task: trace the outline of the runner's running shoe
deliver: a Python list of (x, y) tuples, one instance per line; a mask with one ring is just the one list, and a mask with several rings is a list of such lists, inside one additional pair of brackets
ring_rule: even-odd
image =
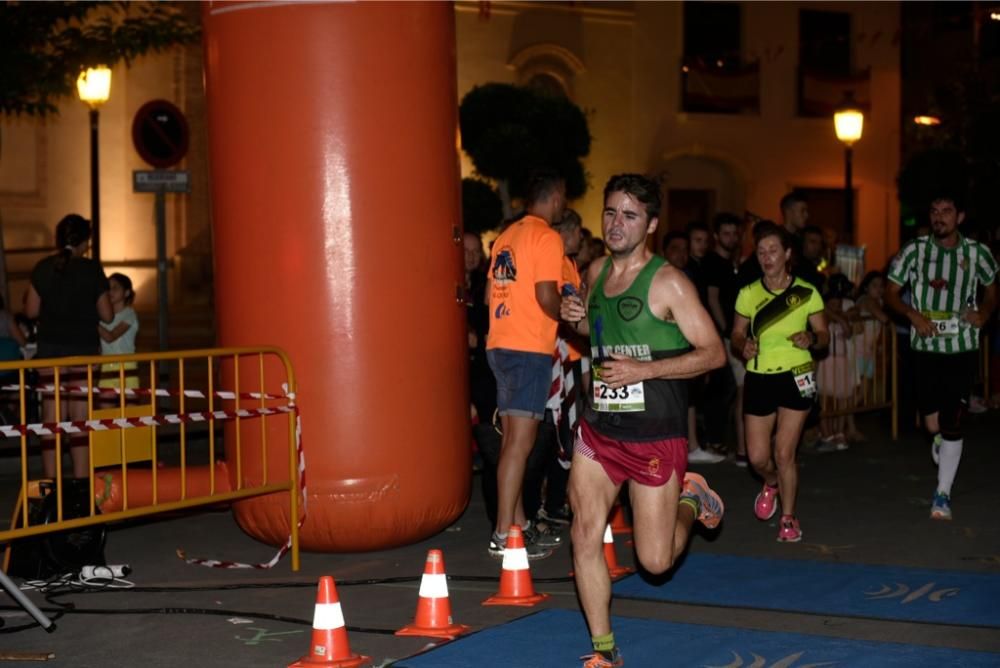
[(697, 499), (699, 503), (699, 514), (697, 519), (708, 529), (713, 529), (718, 526), (724, 513), (724, 505), (719, 495), (710, 488), (704, 477), (696, 473), (688, 472), (685, 476), (681, 497), (692, 497)]
[(689, 464), (714, 464), (725, 460), (725, 456), (720, 454), (714, 453), (700, 447), (688, 453), (687, 460)]
[(600, 652), (596, 652), (590, 655), (586, 655), (580, 658), (585, 661), (582, 668), (618, 668), (624, 666), (624, 662), (620, 652), (617, 647), (611, 652), (611, 657), (609, 658)]
[(770, 486), (765, 483), (762, 490), (757, 496), (755, 500), (754, 511), (755, 515), (759, 520), (766, 521), (772, 518), (777, 510), (776, 500), (778, 495), (778, 487), (774, 487)]
[(540, 524), (536, 522), (529, 523), (523, 531), (526, 546), (530, 544), (536, 544), (541, 547), (546, 548), (552, 548), (559, 547), (565, 543), (564, 537), (560, 529), (545, 523)]
[(798, 520), (794, 516), (788, 515), (783, 515), (780, 520), (780, 527), (777, 542), (797, 542), (801, 541), (803, 533), (800, 528)]
[[(525, 534), (525, 550), (529, 561), (547, 558), (552, 555), (552, 549), (542, 546), (535, 542), (529, 541)], [(506, 536), (501, 537), (497, 532), (492, 532), (488, 547), (488, 552), (492, 557), (499, 558), (503, 558), (506, 541)]]
[(944, 493), (936, 492), (933, 498), (930, 515), (930, 519), (943, 520), (952, 520), (952, 512), (950, 506), (950, 497)]

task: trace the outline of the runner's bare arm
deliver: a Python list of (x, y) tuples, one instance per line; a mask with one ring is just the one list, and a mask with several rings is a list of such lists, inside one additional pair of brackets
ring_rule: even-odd
[(829, 333), (827, 320), (825, 311), (820, 311), (809, 316), (808, 321), (812, 331), (800, 331), (788, 337), (797, 348), (806, 349), (812, 347), (816, 349), (824, 349), (829, 343)]
[(747, 335), (749, 324), (749, 320), (745, 317), (737, 313), (734, 313), (733, 329), (731, 335), (731, 347), (734, 353), (745, 360), (750, 360), (758, 354), (758, 346), (756, 341), (749, 339)]
[(680, 270), (667, 265), (658, 271), (650, 287), (650, 308), (654, 314), (664, 318), (669, 314), (678, 325), (683, 335), (692, 346), (692, 350), (679, 356), (661, 360), (641, 361), (612, 353), (613, 360), (602, 365), (601, 378), (614, 388), (648, 379), (662, 378), (673, 379), (692, 378), (719, 367), (726, 363), (726, 356), (720, 339), (711, 317), (701, 304), (695, 287)]
[(907, 305), (903, 302), (900, 295), (902, 287), (890, 279), (887, 283), (886, 291), (884, 298), (887, 305), (896, 312), (908, 318), (919, 336), (932, 337), (935, 333), (932, 323), (918, 311)]

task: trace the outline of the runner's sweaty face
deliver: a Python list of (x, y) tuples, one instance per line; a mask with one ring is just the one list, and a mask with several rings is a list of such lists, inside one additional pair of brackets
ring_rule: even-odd
[(764, 274), (771, 278), (779, 278), (783, 276), (786, 270), (786, 265), (790, 258), (790, 249), (784, 249), (778, 236), (767, 236), (760, 240), (757, 246), (757, 257)]
[(613, 256), (623, 257), (628, 255), (645, 242), (647, 234), (655, 230), (657, 219), (649, 219), (644, 205), (629, 194), (621, 191), (617, 191), (609, 194), (606, 200), (602, 218), (602, 230), (604, 241)]

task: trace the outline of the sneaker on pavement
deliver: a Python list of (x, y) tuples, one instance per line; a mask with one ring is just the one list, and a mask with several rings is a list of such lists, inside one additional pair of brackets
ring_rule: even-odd
[(618, 668), (624, 666), (624, 662), (620, 652), (617, 647), (611, 652), (610, 657), (601, 652), (596, 652), (579, 658), (584, 661), (582, 668)]
[(950, 506), (950, 497), (944, 493), (936, 492), (933, 498), (930, 515), (930, 519), (943, 520), (952, 520), (952, 512)]
[[(529, 561), (547, 558), (553, 553), (552, 549), (544, 547), (533, 542), (529, 542), (525, 535), (525, 550)], [(506, 545), (506, 536), (501, 536), (495, 532), (492, 532), (488, 548), (488, 553), (495, 558), (502, 558)]]
[(558, 528), (544, 523), (540, 523), (536, 522), (527, 523), (527, 527), (523, 531), (526, 545), (533, 544), (546, 548), (553, 548), (561, 546), (566, 542), (562, 533)]
[(932, 444), (931, 453), (934, 464), (939, 464), (941, 443), (942, 441), (940, 434), (936, 434), (933, 439)]
[(797, 542), (801, 541), (803, 533), (800, 528), (798, 520), (794, 516), (788, 515), (783, 515), (780, 520), (780, 525), (777, 542)]
[(569, 526), (572, 521), (572, 513), (566, 504), (560, 508), (555, 510), (546, 510), (543, 506), (538, 513), (538, 519), (553, 525)]
[(744, 455), (736, 454), (732, 462), (738, 467), (743, 468), (747, 468), (749, 465), (749, 461), (747, 455), (743, 454)]
[(721, 462), (725, 459), (725, 455), (714, 454), (699, 447), (691, 451), (689, 451), (687, 459), (689, 463), (702, 464), (712, 464)]
[(835, 434), (820, 439), (814, 448), (816, 452), (821, 453), (834, 452), (843, 451), (849, 449), (849, 445), (843, 434)]
[(697, 519), (708, 529), (713, 529), (718, 526), (724, 513), (724, 505), (719, 495), (710, 488), (704, 477), (696, 473), (689, 472), (685, 474), (681, 497), (692, 497), (697, 498), (699, 505), (699, 514)]
[(754, 507), (754, 513), (757, 518), (762, 521), (766, 521), (772, 518), (777, 510), (776, 500), (778, 495), (778, 487), (771, 487), (765, 483), (761, 492), (756, 497)]

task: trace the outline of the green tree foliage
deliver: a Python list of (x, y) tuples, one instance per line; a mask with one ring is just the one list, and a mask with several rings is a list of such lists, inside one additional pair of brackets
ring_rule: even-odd
[(479, 234), (497, 228), (502, 221), (503, 215), (502, 203), (499, 196), (490, 184), (478, 179), (464, 178), (462, 182), (462, 215), (464, 231)]
[(546, 94), (533, 89), (505, 84), (492, 83), (476, 87), (466, 94), (460, 103), (459, 116), (462, 145), (480, 175), (498, 181), (501, 197), (523, 197), (526, 178), (533, 168), (552, 168), (566, 178), (568, 198), (574, 199), (583, 195), (587, 187), (586, 175), (581, 159), (589, 154), (591, 139), (585, 113), (565, 97)]
[(76, 79), (83, 69), (100, 64), (112, 67), (121, 61), (128, 64), (143, 54), (166, 50), (176, 45), (198, 41), (200, 28), (183, 6), (170, 2), (9, 2), (0, 3), (0, 115), (27, 115), (42, 116), (57, 113), (60, 98), (75, 94)]

